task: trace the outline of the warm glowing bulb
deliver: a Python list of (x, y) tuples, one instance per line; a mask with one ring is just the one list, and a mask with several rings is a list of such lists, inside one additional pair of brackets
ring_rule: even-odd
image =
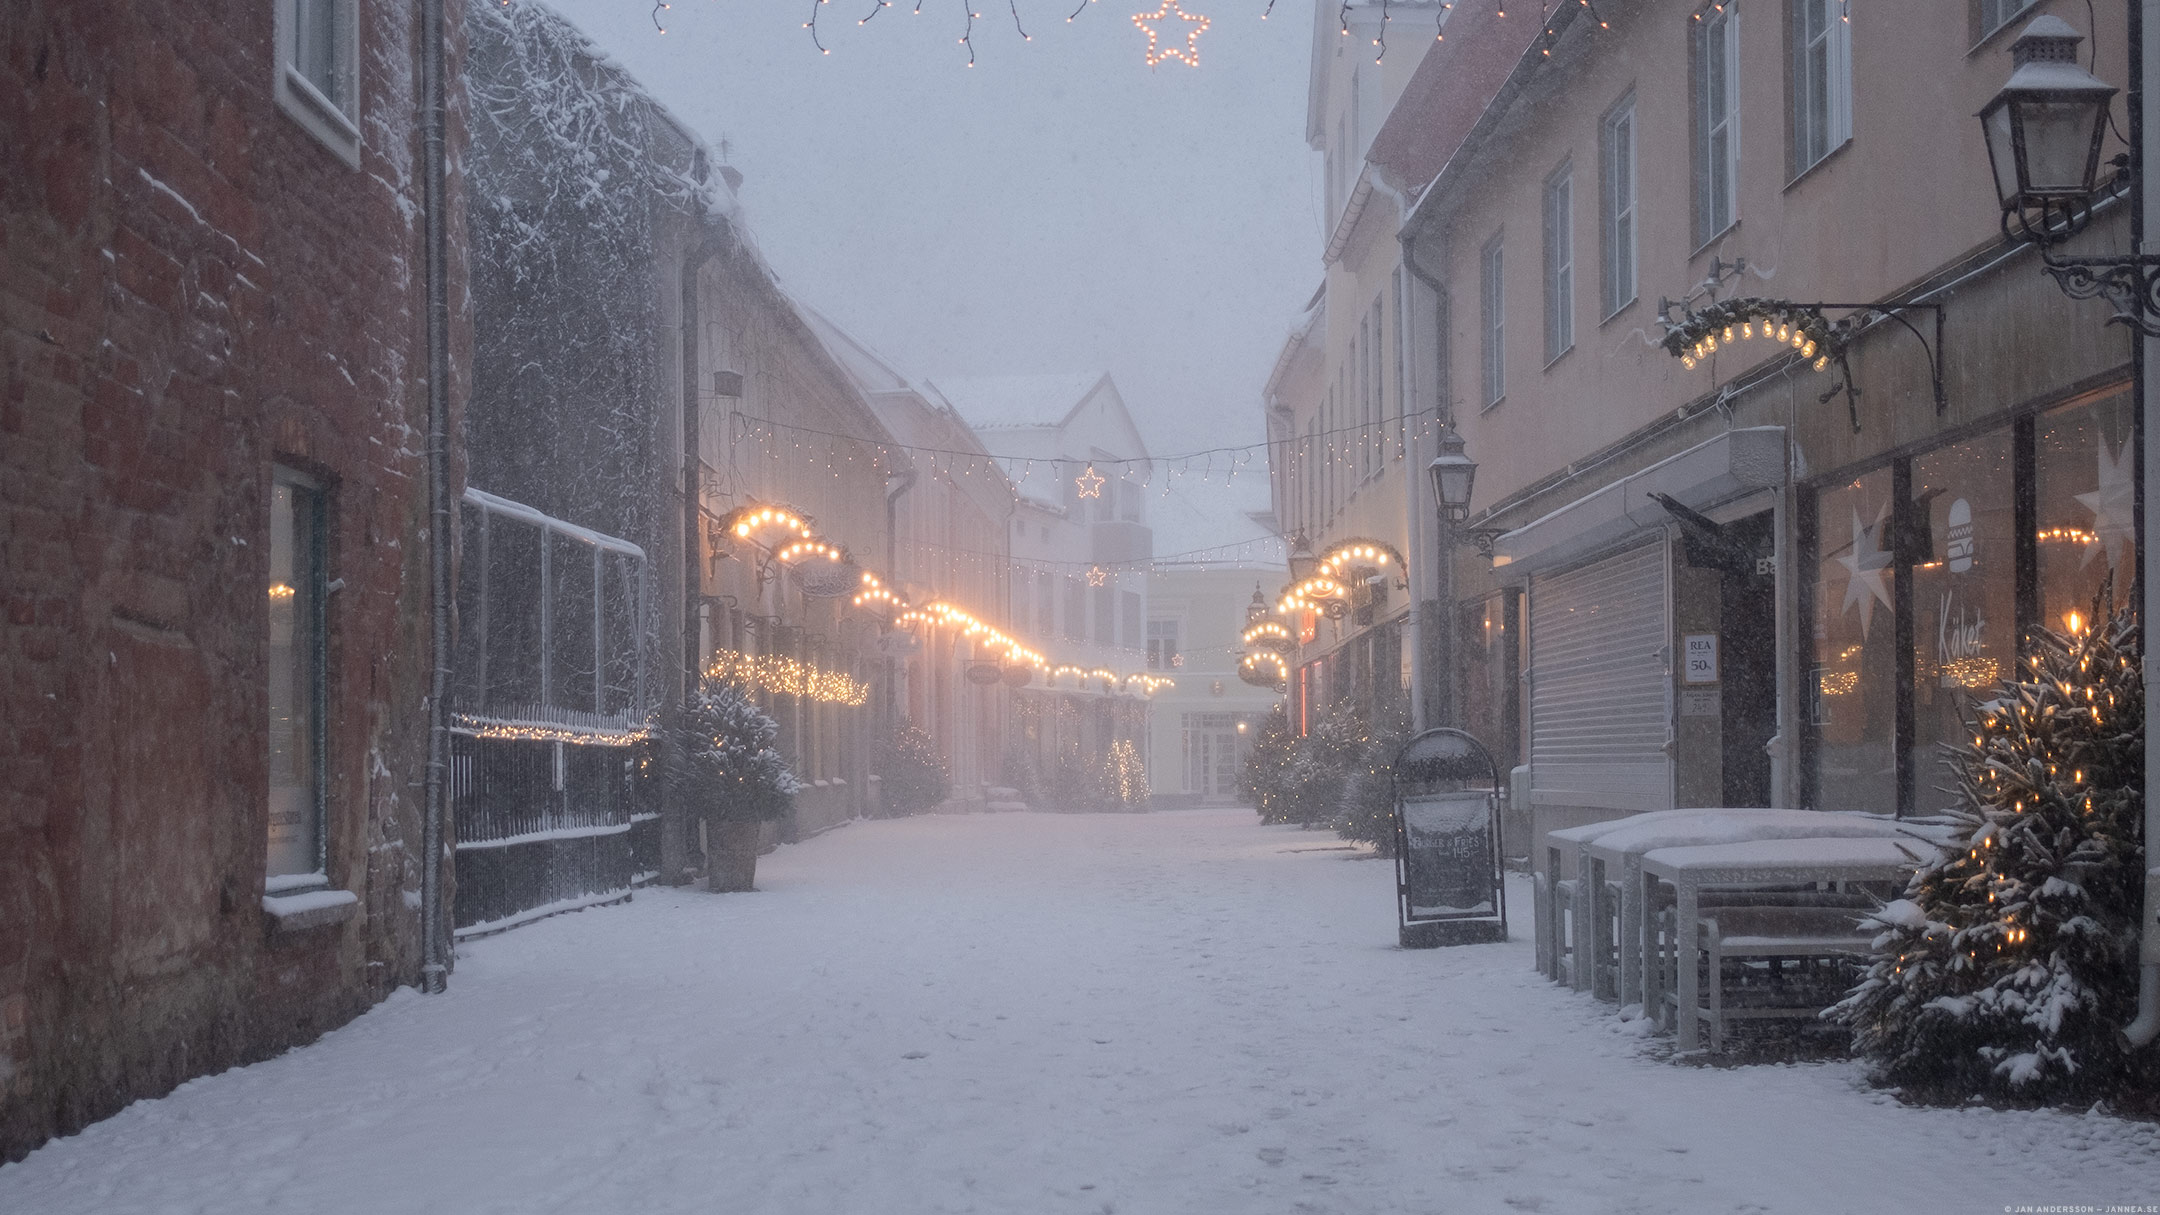
[(1734, 330), (1732, 326), (1728, 325), (1723, 329), (1723, 340), (1729, 345), (1734, 339)]
[(1752, 340), (1754, 333), (1751, 321), (1747, 321), (1742, 324), (1741, 330), (1743, 339)]

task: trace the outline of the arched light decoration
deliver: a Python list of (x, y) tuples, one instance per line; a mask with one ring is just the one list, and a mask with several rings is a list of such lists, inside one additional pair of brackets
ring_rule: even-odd
[(728, 534), (770, 552), (774, 552), (794, 541), (815, 539), (813, 525), (807, 517), (785, 506), (769, 504), (748, 503), (724, 515), (720, 524)]
[(1279, 690), (1288, 686), (1289, 664), (1285, 656), (1270, 650), (1257, 650), (1247, 653), (1241, 660), (1239, 666), (1239, 676), (1242, 681), (1253, 686)]
[(1022, 645), (1016, 640), (975, 617), (964, 609), (938, 600), (920, 608), (910, 608), (895, 617), (893, 623), (900, 628), (918, 625), (942, 626), (955, 629), (987, 651), (998, 654), (1004, 661), (1038, 667), (1045, 666), (1047, 661), (1042, 655)]
[(1347, 585), (1353, 585), (1357, 576), (1393, 572), (1401, 582), (1407, 579), (1407, 567), (1399, 552), (1385, 542), (1359, 538), (1341, 541), (1325, 550), (1317, 561), (1316, 574), (1333, 578)]
[(1796, 304), (1790, 301), (1741, 296), (1686, 312), (1678, 321), (1665, 319), (1666, 333), (1661, 345), (1689, 370), (1722, 347), (1759, 340), (1797, 351), (1803, 360), (1813, 360), (1813, 369), (1820, 372), (1842, 351), (1846, 335), (1841, 326), (1824, 318), (1818, 306)]
[(855, 607), (881, 607), (894, 610), (905, 610), (908, 606), (906, 600), (885, 587), (871, 571), (863, 570), (860, 575), (860, 585), (852, 602)]
[(1290, 615), (1302, 610), (1317, 610), (1337, 619), (1348, 612), (1348, 589), (1344, 584), (1325, 574), (1315, 574), (1287, 588), (1277, 603), (1277, 612), (1283, 615)]
[(775, 561), (793, 570), (805, 594), (821, 598), (837, 598), (848, 595), (859, 586), (861, 572), (843, 548), (811, 537), (786, 543), (774, 555)]
[(1278, 621), (1262, 620), (1250, 625), (1242, 635), (1242, 642), (1248, 649), (1260, 649), (1283, 652), (1295, 647), (1295, 642), (1290, 630)]

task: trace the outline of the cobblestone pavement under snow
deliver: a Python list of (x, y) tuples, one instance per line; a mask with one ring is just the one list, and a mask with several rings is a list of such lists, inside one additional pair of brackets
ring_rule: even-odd
[(317, 1044), (253, 1067), (197, 1080), (0, 1169), (0, 1213), (664, 1212), (1057, 1215), (1346, 1212), (1995, 1212), (2021, 1204), (2160, 1203), (2157, 1128), (2100, 1115), (1909, 1110), (1863, 1088), (1851, 1063), (1729, 1069), (1675, 1066), (1591, 999), (1552, 987), (1532, 972), (1524, 905), (1510, 944), (1408, 952), (1394, 948), (1391, 871), (1320, 834), (1256, 826), (1248, 810), (1120, 816), (998, 815), (861, 823), (763, 858), (758, 894), (642, 891), (633, 904), (560, 917), (464, 947), (447, 996), (400, 995)]

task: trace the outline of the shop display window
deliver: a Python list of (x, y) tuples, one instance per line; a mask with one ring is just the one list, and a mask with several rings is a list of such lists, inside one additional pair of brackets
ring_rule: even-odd
[(1885, 467), (1816, 494), (1817, 569), (1814, 620), (1814, 666), (1810, 683), (1810, 711), (1816, 732), (1817, 796), (1820, 807), (1888, 813), (1897, 810), (1897, 676), (1893, 535), (1892, 471)]

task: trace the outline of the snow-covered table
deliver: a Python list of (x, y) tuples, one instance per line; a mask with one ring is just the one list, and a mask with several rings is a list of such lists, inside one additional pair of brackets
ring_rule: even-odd
[(1579, 952), (1577, 988), (1595, 988), (1594, 958), (1585, 947), (1595, 934), (1601, 946), (1617, 917), (1617, 973), (1614, 994), (1621, 1004), (1637, 1003), (1649, 1007), (1644, 995), (1644, 973), (1652, 942), (1639, 865), (1643, 854), (1658, 849), (1792, 839), (1912, 837), (1922, 829), (1889, 817), (1861, 813), (1770, 808), (1697, 808), (1658, 812), (1591, 826), (1607, 829), (1590, 833), (1580, 844), (1580, 884), (1577, 891), (1576, 941)]
[[(1662, 810), (1551, 831), (1545, 835), (1547, 862), (1544, 881), (1535, 888), (1538, 969), (1556, 982), (1569, 977), (1570, 966), (1566, 956), (1569, 936), (1579, 945), (1586, 940), (1590, 922), (1588, 901), (1579, 894), (1588, 889), (1589, 873), (1586, 845), (1608, 833), (1633, 824), (1649, 823), (1699, 812), (1691, 810)], [(1574, 964), (1572, 986), (1579, 990), (1590, 986), (1589, 968)], [(1568, 924), (1563, 926), (1563, 903)]]
[(1641, 879), (1635, 903), (1647, 907), (1655, 883), (1668, 882), (1675, 888), (1675, 939), (1682, 953), (1676, 976), (1678, 1048), (1685, 1051), (1699, 1048), (1700, 1028), (1697, 1010), (1701, 996), (1697, 971), (1691, 952), (1697, 937), (1702, 891), (1709, 887), (1884, 882), (1896, 882), (1935, 856), (1935, 846), (1921, 838), (1892, 836), (1761, 839), (1732, 843), (1650, 849), (1638, 857)]

